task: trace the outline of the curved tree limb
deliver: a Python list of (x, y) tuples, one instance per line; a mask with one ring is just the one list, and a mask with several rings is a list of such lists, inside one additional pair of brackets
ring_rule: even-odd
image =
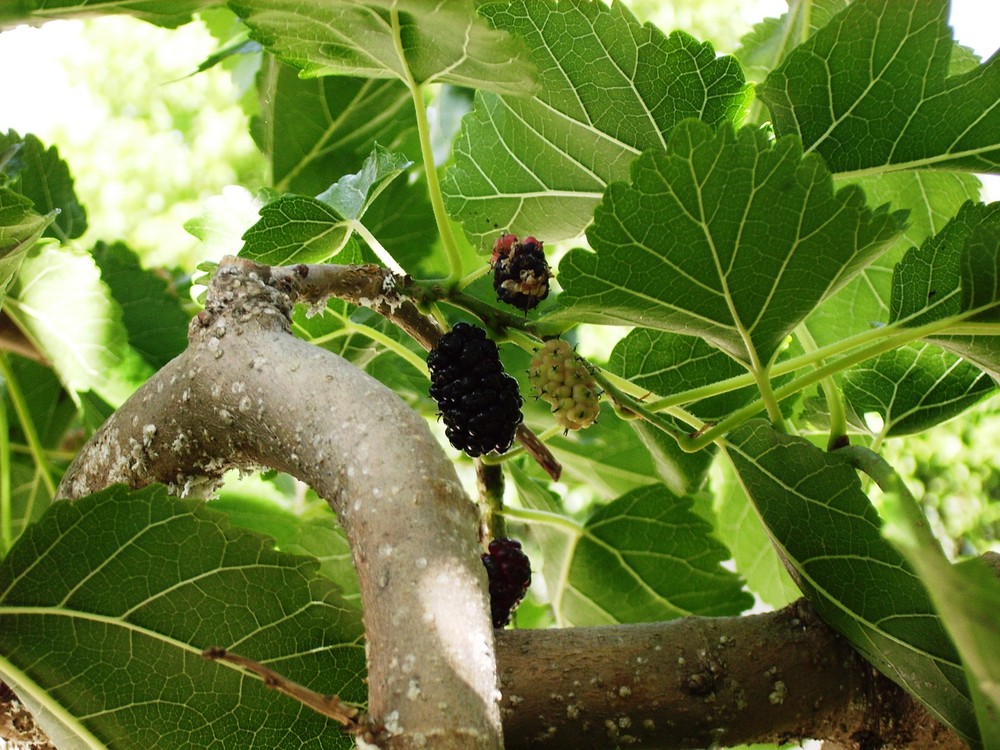
[(391, 733), (385, 749), (423, 747), (498, 750), (502, 742), (497, 703), (493, 632), (488, 613), (486, 578), (479, 556), (477, 510), (462, 489), (453, 466), (425, 424), (396, 394), (338, 356), (294, 338), (289, 332), (293, 284), (271, 277), (270, 269), (234, 259), (221, 265), (210, 288), (206, 309), (192, 321), (189, 348), (150, 379), (95, 434), (68, 469), (58, 490), (61, 497), (78, 498), (120, 481), (134, 488), (161, 481), (182, 495), (197, 494), (215, 485), (227, 468), (266, 465), (299, 477), (329, 502), (346, 530), (359, 574), (368, 647), (369, 715)]
[[(160, 480), (182, 495), (210, 489), (228, 467), (266, 465), (294, 474), (317, 490), (338, 514), (348, 534), (361, 583), (369, 657), (370, 713), (393, 732), (383, 748), (518, 748), (699, 747), (814, 737), (857, 748), (896, 747), (961, 748), (957, 738), (927, 716), (902, 690), (880, 677), (801, 602), (779, 613), (739, 618), (693, 618), (649, 625), (497, 633), (496, 660), (477, 541), (478, 515), (459, 485), (454, 469), (423, 422), (392, 392), (340, 358), (289, 336), (289, 313), (297, 288), (313, 274), (311, 266), (276, 270), (233, 259), (219, 269), (205, 310), (192, 323), (189, 350), (166, 366), (115, 413), (80, 453), (60, 484), (60, 497), (77, 498), (119, 481), (137, 487)], [(327, 288), (327, 281), (313, 279), (314, 293)], [(497, 706), (497, 671), (504, 698)]]

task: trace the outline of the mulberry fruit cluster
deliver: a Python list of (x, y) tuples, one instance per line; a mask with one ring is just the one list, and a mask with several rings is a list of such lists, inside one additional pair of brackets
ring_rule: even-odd
[(526, 312), (536, 307), (549, 294), (549, 281), (551, 273), (543, 251), (543, 243), (530, 235), (521, 243), (514, 234), (504, 234), (496, 241), (491, 258), (494, 273), (493, 286), (499, 300), (512, 305)]
[(600, 391), (591, 373), (566, 341), (554, 339), (546, 342), (544, 346), (536, 352), (530, 363), (529, 380), (540, 397), (551, 405), (556, 423), (568, 430), (581, 430), (593, 424), (599, 413), (599, 401)]
[(504, 372), (497, 345), (478, 327), (460, 321), (450, 332), (443, 335), (428, 357), (427, 363), (431, 378), (430, 395), (437, 403), (446, 428), (446, 435), (453, 446), (473, 457), (492, 451), (502, 453), (511, 447), (517, 427), (523, 420), (521, 409), (522, 401), (516, 380)]
[(512, 611), (517, 607), (531, 583), (531, 570), (529, 558), (522, 550), (521, 545), (518, 541), (505, 538), (491, 540), (488, 546), (488, 553), (482, 554), (482, 560), (488, 574), (492, 621), (495, 628), (501, 628), (509, 623)]

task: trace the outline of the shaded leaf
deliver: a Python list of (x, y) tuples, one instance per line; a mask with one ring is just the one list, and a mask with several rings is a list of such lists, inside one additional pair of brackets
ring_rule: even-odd
[(99, 244), (91, 251), (101, 271), (101, 277), (122, 309), (124, 324), (128, 332), (128, 342), (153, 368), (158, 369), (182, 352), (187, 347), (187, 331), (189, 318), (183, 309), (179, 297), (162, 275), (142, 268), (137, 255), (122, 243)]
[[(532, 67), (523, 58), (522, 45), (504, 32), (491, 29), (476, 15), (474, 0), (450, 0), (446, 3), (429, 0), (365, 0), (358, 2), (319, 0), (231, 0), (228, 4), (251, 28), (251, 36), (280, 58), (303, 70), (303, 74), (310, 77), (333, 74), (370, 78), (395, 78), (406, 82), (412, 76), (417, 83), (443, 82), (516, 94), (530, 92), (534, 86)], [(398, 23), (392, 19), (398, 12)]]
[[(564, 518), (546, 534), (562, 533), (567, 538), (560, 546), (545, 544), (545, 574), (559, 625), (576, 626), (665, 620), (693, 614), (705, 616), (735, 615), (752, 605), (752, 598), (742, 591), (739, 578), (719, 565), (730, 553), (711, 536), (711, 527), (691, 511), (692, 500), (675, 496), (660, 485), (652, 485), (635, 490), (594, 511), (582, 526)], [(529, 507), (552, 510), (546, 491), (516, 470), (513, 475), (523, 502)]]
[(25, 531), (0, 568), (0, 673), (43, 722), (51, 740), (60, 747), (114, 747), (122, 737), (150, 748), (205, 747), (234, 744), (250, 748), (352, 746), (331, 722), (268, 690), (259, 679), (199, 656), (206, 647), (221, 646), (257, 660), (318, 691), (337, 693), (350, 701), (362, 698), (364, 663), (359, 617), (339, 600), (331, 585), (316, 574), (316, 562), (272, 551), (266, 538), (229, 528), (221, 516), (194, 502), (169, 497), (161, 486), (131, 493), (119, 486), (74, 502), (55, 503), (41, 521)]
[(1000, 55), (969, 72), (948, 77), (954, 47), (948, 22), (948, 0), (922, 0), (916, 3), (902, 3), (891, 0), (861, 0), (853, 3), (788, 56), (757, 90), (770, 109), (778, 135), (799, 134), (806, 150), (822, 154), (833, 173), (885, 167), (927, 167), (985, 172), (1000, 170)]
[(802, 156), (796, 138), (781, 139), (772, 145), (762, 132), (746, 128), (735, 134), (726, 125), (716, 131), (697, 121), (687, 121), (673, 132), (668, 153), (648, 152), (634, 162), (631, 183), (610, 185), (587, 236), (595, 252), (574, 249), (560, 264), (559, 278), (564, 290), (552, 318), (610, 324), (633, 324), (704, 338), (737, 360), (768, 362), (787, 335), (816, 305), (835, 292), (878, 255), (902, 225), (902, 214), (866, 208), (862, 191), (849, 187), (834, 194), (829, 174), (819, 158)]
[(822, 617), (852, 643), (872, 664), (927, 705), (935, 715), (972, 745), (977, 737), (975, 719), (959, 658), (920, 580), (896, 550), (881, 537), (881, 521), (862, 489), (856, 472), (844, 457), (820, 450), (804, 439), (775, 432), (768, 422), (754, 420), (730, 434), (726, 450), (743, 485), (798, 583)]
[(909, 210), (908, 225), (884, 254), (878, 257), (840, 291), (811, 313), (805, 324), (818, 346), (823, 346), (837, 342), (871, 327), (874, 323), (888, 319), (893, 270), (910, 247), (918, 245), (939, 231), (955, 216), (966, 201), (978, 200), (980, 184), (975, 176), (958, 173), (914, 170), (853, 179), (849, 182), (864, 189), (870, 208), (888, 203), (896, 208)]
[[(635, 328), (615, 345), (609, 360), (608, 368), (637, 385), (661, 396), (670, 396), (704, 386), (709, 386), (729, 379), (747, 374), (746, 368), (717, 348), (700, 338), (644, 328)], [(756, 387), (752, 385), (696, 401), (686, 406), (693, 414), (706, 421), (716, 421), (749, 402), (759, 393)]]
[(11, 283), (16, 276), (27, 253), (55, 218), (55, 213), (43, 217), (34, 211), (30, 200), (7, 188), (0, 187), (0, 302), (2, 302)]
[(252, 129), (260, 147), (271, 164), (274, 184), (277, 190), (315, 196), (329, 187), (332, 177), (350, 173), (370, 154), (373, 143), (379, 143), (391, 151), (414, 157), (419, 153), (412, 99), (406, 86), (398, 80), (366, 79), (338, 76), (302, 79), (295, 68), (272, 60), (265, 81), (261, 83), (261, 115), (254, 123)]
[(482, 247), (491, 244), (497, 228), (540, 237), (548, 243), (581, 235), (607, 184), (627, 178), (630, 162), (645, 148), (662, 148), (673, 128), (684, 118), (697, 117), (711, 124), (738, 119), (743, 103), (744, 78), (734, 57), (717, 58), (712, 47), (677, 31), (668, 37), (651, 24), (641, 25), (623, 3), (606, 4), (579, 0), (514, 1), (485, 3), (479, 10), (494, 25), (524, 39), (539, 73), (540, 89), (535, 97), (477, 94), (474, 113), (466, 117), (455, 151), (455, 167), (444, 184), (449, 212), (463, 223), (467, 234)]
[(994, 748), (1000, 741), (1000, 623), (996, 616), (1000, 601), (1000, 583), (995, 572), (982, 559), (970, 559), (954, 564), (946, 558), (915, 501), (907, 492), (894, 492), (891, 487), (884, 487), (887, 491), (881, 505), (885, 521), (883, 533), (902, 553), (925, 582), (929, 593), (966, 666), (970, 690), (975, 705), (984, 748)]
[(880, 355), (848, 370), (843, 377), (843, 393), (857, 414), (876, 412), (883, 418), (882, 435), (896, 436), (920, 432), (961, 413), (995, 391), (993, 380), (978, 368), (931, 344), (916, 343), (903, 346)]
[(807, 2), (789, 2), (789, 11), (776, 18), (766, 18), (754, 26), (752, 31), (740, 39), (740, 47), (733, 55), (739, 60), (748, 80), (758, 84), (789, 55), (792, 50), (829, 22), (831, 18), (847, 6), (846, 0), (815, 0)]
[(55, 146), (47, 148), (32, 133), (22, 137), (13, 131), (0, 135), (0, 179), (0, 185), (6, 182), (7, 186), (29, 199), (38, 213), (45, 215), (54, 215), (54, 220), (45, 230), (43, 235), (64, 241), (81, 236), (86, 228), (86, 214), (75, 193), (68, 165), (60, 157)]
[(758, 598), (777, 610), (800, 597), (802, 593), (789, 574), (754, 506), (740, 484), (729, 461), (718, 461), (713, 469), (711, 480), (711, 489), (714, 499), (713, 506), (716, 516), (715, 534), (731, 551), (736, 572), (745, 579), (748, 587)]

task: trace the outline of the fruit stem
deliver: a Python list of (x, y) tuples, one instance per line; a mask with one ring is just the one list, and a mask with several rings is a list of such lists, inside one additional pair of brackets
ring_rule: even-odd
[(491, 539), (505, 538), (508, 536), (506, 522), (504, 515), (504, 496), (505, 484), (503, 470), (499, 464), (485, 460), (481, 457), (475, 460), (477, 485), (481, 502), (483, 527), (481, 541), (487, 542)]
[(438, 230), (448, 258), (449, 266), (449, 276), (441, 282), (448, 290), (458, 283), (462, 274), (462, 266), (461, 255), (445, 207), (438, 174), (434, 158), (423, 88), (415, 79), (408, 63), (402, 44), (399, 10), (394, 6), (390, 11), (394, 45), (405, 74), (404, 82), (409, 89), (414, 103), (418, 136), (430, 200)]

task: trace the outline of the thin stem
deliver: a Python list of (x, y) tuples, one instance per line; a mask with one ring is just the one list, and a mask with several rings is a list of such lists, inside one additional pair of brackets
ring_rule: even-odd
[[(479, 459), (486, 465), (500, 465), (524, 454), (526, 450), (523, 446), (519, 445), (503, 454), (486, 454)], [(566, 431), (560, 425), (554, 425), (537, 435), (539, 441), (543, 443), (555, 436)]]
[(5, 405), (0, 401), (0, 556), (5, 556), (12, 543), (13, 535), (12, 527), (13, 523), (11, 485), (11, 455), (9, 437), (9, 429)]
[(388, 251), (370, 231), (366, 226), (359, 221), (355, 220), (350, 223), (351, 229), (360, 236), (384, 265), (395, 273), (405, 276), (405, 271)]
[(8, 393), (12, 404), (30, 448), (33, 460), (38, 467), (43, 482), (50, 496), (55, 496), (56, 486), (51, 476), (51, 472), (43, 449), (32, 421), (31, 416), (18, 383), (14, 377), (6, 355), (0, 352), (0, 375), (6, 380)]
[(584, 532), (581, 524), (568, 517), (553, 512), (524, 508), (516, 508), (508, 506), (503, 511), (508, 520), (531, 524), (540, 524), (559, 529), (577, 537)]
[[(844, 444), (847, 438), (847, 424), (846, 413), (841, 392), (832, 375), (823, 378), (820, 382), (826, 402), (830, 419), (830, 429), (827, 446), (829, 451)], [(818, 348), (814, 339), (806, 324), (802, 323), (796, 328), (796, 335), (806, 352), (815, 352)]]
[(489, 264), (484, 264), (460, 279), (456, 287), (457, 290), (462, 290), (469, 286), (480, 278), (486, 275), (492, 270), (492, 266)]
[(866, 447), (858, 445), (851, 445), (835, 450), (836, 454), (846, 457), (856, 469), (860, 470), (874, 481), (886, 496), (895, 498), (894, 506), (902, 515), (907, 525), (912, 529), (916, 529), (921, 536), (920, 542), (939, 548), (936, 540), (930, 531), (927, 520), (918, 503), (895, 468), (877, 453)]
[[(594, 378), (612, 401), (619, 413), (624, 412), (624, 416), (642, 419), (673, 437), (681, 448), (686, 451), (697, 450), (690, 435), (680, 430), (659, 413), (650, 411), (646, 405), (619, 389), (614, 381), (607, 377), (605, 371), (595, 367), (592, 371)], [(667, 413), (682, 419), (697, 430), (702, 429), (704, 423), (681, 409), (675, 407)]]
[(485, 536), (486, 540), (504, 538), (508, 536), (506, 522), (504, 515), (504, 501), (505, 481), (502, 467), (479, 458), (475, 462), (477, 482), (481, 504)]
[(434, 158), (426, 107), (423, 96), (423, 87), (414, 78), (402, 47), (401, 32), (398, 9), (394, 6), (390, 11), (392, 29), (395, 48), (405, 73), (405, 82), (409, 89), (414, 103), (418, 135), (431, 204), (440, 236), (448, 258), (450, 273), (443, 283), (448, 288), (453, 287), (460, 280), (462, 273), (461, 255), (445, 208)]
[(428, 375), (426, 363), (421, 357), (394, 339), (375, 328), (354, 321), (349, 318), (338, 316), (342, 320), (344, 328), (325, 335), (309, 339), (311, 343), (321, 346), (339, 338), (344, 338), (356, 333), (364, 336), (380, 344), (406, 361), (423, 374)]

